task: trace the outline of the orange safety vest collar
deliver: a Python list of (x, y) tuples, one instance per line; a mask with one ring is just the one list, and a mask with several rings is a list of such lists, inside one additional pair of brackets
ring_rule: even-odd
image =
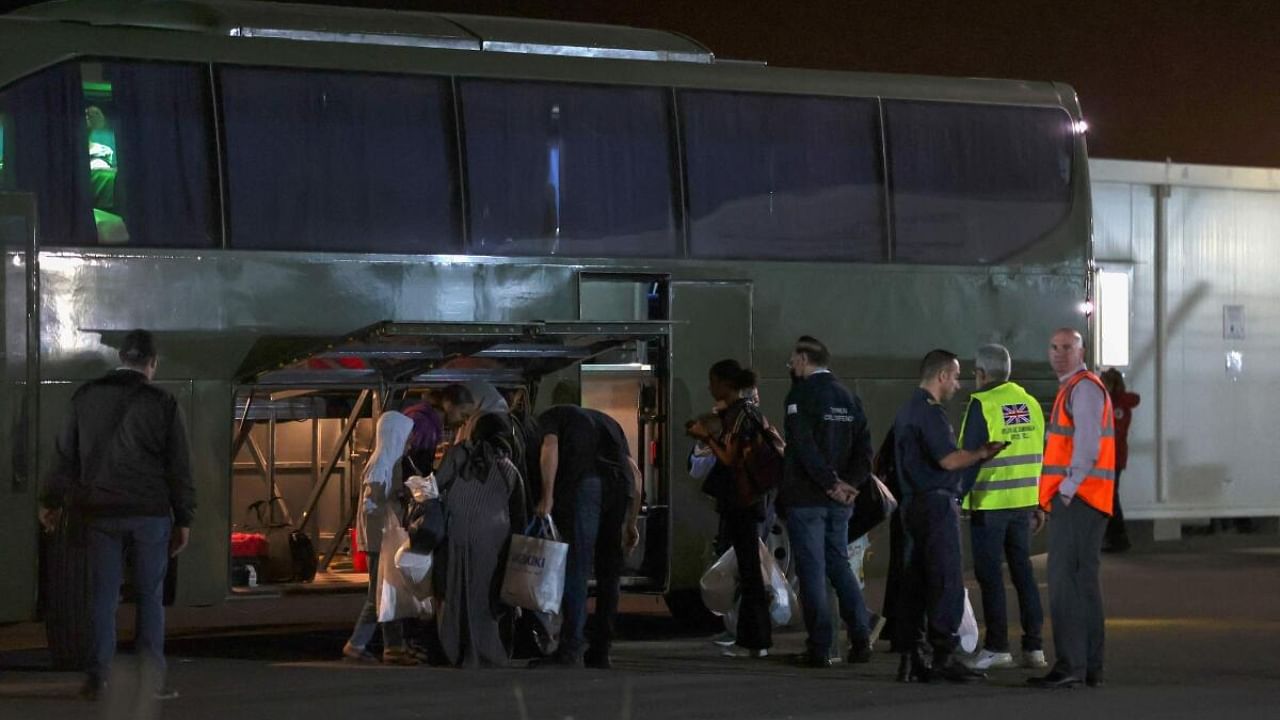
[(1075, 427), (1074, 419), (1067, 409), (1067, 404), (1073, 390), (1081, 381), (1093, 382), (1102, 392), (1104, 400), (1098, 451), (1094, 465), (1079, 485), (1075, 498), (1108, 515), (1112, 515), (1116, 470), (1114, 417), (1111, 401), (1100, 378), (1088, 369), (1075, 374), (1064, 383), (1057, 394), (1046, 431), (1046, 442), (1039, 488), (1039, 500), (1042, 508), (1048, 512), (1052, 500), (1065, 478), (1072, 459)]

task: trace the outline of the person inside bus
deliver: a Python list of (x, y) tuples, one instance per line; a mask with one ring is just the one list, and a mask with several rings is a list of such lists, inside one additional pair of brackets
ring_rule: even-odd
[[(375, 448), (364, 471), (360, 504), (356, 514), (358, 548), (367, 553), (369, 569), (368, 592), (352, 633), (342, 650), (343, 659), (354, 662), (376, 662), (377, 658), (366, 649), (377, 627), (378, 567), (385, 523), (400, 517), (399, 496), (404, 487), (398, 465), (406, 450), (414, 422), (401, 412), (389, 411), (378, 417)], [(407, 650), (401, 621), (381, 623), (383, 644), (382, 663), (398, 665), (416, 665), (420, 662)]]
[[(557, 405), (543, 412), (538, 418), (542, 490), (535, 511), (538, 517), (551, 516), (569, 549), (566, 564), (559, 648), (539, 666), (611, 668), (610, 647), (620, 595), (620, 581), (625, 556), (639, 543), (638, 518), (643, 485), (641, 472), (631, 456), (625, 434), (618, 422), (603, 412), (571, 405)], [(587, 606), (588, 584), (593, 568), (597, 584), (596, 610), (587, 647)]]
[(129, 234), (123, 218), (117, 211), (115, 193), (117, 166), (114, 131), (108, 129), (105, 114), (97, 105), (90, 105), (86, 110), (90, 163), (90, 180), (93, 198), (93, 213), (99, 244), (106, 245), (123, 245), (129, 243)]
[(511, 458), (511, 429), (504, 413), (478, 414), (468, 440), (449, 448), (436, 475), (444, 502), (448, 534), (437, 551), (433, 575), (441, 602), (438, 624), (441, 644), (450, 665), (470, 668), (506, 666), (508, 656), (499, 635), (499, 593), (511, 533), (525, 526), (525, 503), (523, 481)]

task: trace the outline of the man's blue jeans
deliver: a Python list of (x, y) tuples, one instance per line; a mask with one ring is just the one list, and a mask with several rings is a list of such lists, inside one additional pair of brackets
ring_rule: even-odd
[(160, 516), (97, 517), (89, 522), (87, 535), (91, 578), (90, 593), (93, 638), (88, 673), (95, 680), (107, 681), (116, 647), (116, 617), (123, 581), (126, 551), (133, 566), (136, 609), (136, 647), (145, 672), (158, 684), (163, 684), (165, 671), (164, 646), (165, 634), (163, 592), (169, 557), (169, 546), (172, 518)]
[(1023, 634), (1021, 643), (1022, 651), (1043, 650), (1042, 640), (1043, 610), (1030, 559), (1030, 522), (1033, 509), (1008, 509), (1004, 510), (980, 510), (971, 512), (970, 521), (971, 544), (976, 578), (980, 584), (986, 633), (984, 648), (993, 652), (1009, 652), (1008, 622), (1001, 560), (1007, 561), (1011, 579), (1016, 591)]
[[(575, 660), (582, 657), (587, 648), (588, 638), (592, 654), (608, 655), (620, 596), (620, 580), (623, 563), (622, 534), (627, 508), (625, 489), (617, 482), (592, 476), (581, 478), (564, 498), (558, 498), (553, 510), (553, 517), (563, 540), (569, 544), (562, 609), (562, 626), (558, 653), (564, 658)], [(597, 584), (597, 601), (589, 639), (587, 633), (587, 608), (588, 586), (593, 568)]]
[(832, 504), (824, 506), (787, 508), (787, 527), (793, 556), (796, 562), (805, 624), (808, 633), (807, 650), (814, 657), (828, 657), (835, 638), (825, 583), (829, 580), (837, 595), (840, 615), (846, 624), (850, 644), (865, 643), (869, 637), (868, 612), (861, 592), (848, 562), (848, 530), (852, 509)]

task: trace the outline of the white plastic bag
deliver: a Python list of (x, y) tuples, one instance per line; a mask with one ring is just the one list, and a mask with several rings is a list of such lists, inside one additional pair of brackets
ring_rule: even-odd
[(964, 601), (964, 610), (959, 630), (959, 641), (961, 649), (967, 653), (973, 653), (978, 645), (979, 631), (974, 611), (969, 598), (969, 594), (966, 587)]
[(512, 606), (545, 613), (559, 614), (565, 585), (568, 544), (562, 541), (550, 516), (532, 519), (524, 534), (516, 534), (512, 538), (500, 595), (502, 602)]
[(776, 627), (783, 627), (790, 623), (798, 606), (797, 596), (793, 588), (781, 571), (777, 564), (776, 560), (761, 541), (760, 550), (762, 561), (762, 570), (763, 576), (766, 580), (766, 590), (770, 595), (770, 613), (772, 624)]
[(433, 472), (425, 477), (418, 475), (414, 475), (405, 480), (404, 485), (409, 492), (414, 502), (423, 503), (431, 499), (435, 499), (439, 497), (439, 493), (438, 486)]
[(704, 604), (713, 614), (724, 615), (734, 610), (737, 604), (738, 574), (736, 555), (732, 546), (705, 572), (700, 581), (701, 595)]
[(420, 599), (416, 596), (413, 586), (396, 565), (400, 549), (409, 545), (408, 536), (394, 512), (387, 509), (378, 563), (377, 622), (389, 622), (406, 618), (431, 617), (433, 609), (430, 598)]
[(433, 565), (434, 554), (425, 554), (414, 552), (409, 545), (404, 545), (396, 552), (394, 560), (397, 569), (408, 583), (411, 590), (418, 599), (426, 599), (431, 597), (431, 572)]
[[(736, 617), (740, 595), (740, 576), (735, 552), (731, 547), (704, 574), (700, 582), (703, 603), (713, 614)], [(781, 571), (766, 545), (761, 541), (759, 547), (762, 574), (770, 600), (769, 605), (771, 619), (774, 626), (780, 627), (789, 624), (798, 605), (797, 595)]]

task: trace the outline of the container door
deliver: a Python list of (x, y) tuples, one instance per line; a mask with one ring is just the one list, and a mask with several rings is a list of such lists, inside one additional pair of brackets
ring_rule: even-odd
[(710, 410), (712, 403), (707, 387), (707, 373), (713, 362), (731, 357), (746, 365), (751, 366), (753, 350), (752, 331), (753, 286), (745, 281), (671, 282), (672, 346), (671, 456), (672, 476), (671, 490), (672, 536), (670, 587), (674, 592), (696, 588), (702, 573), (712, 560), (712, 547), (718, 523), (712, 502), (700, 492), (701, 482), (689, 477), (686, 463), (694, 442), (683, 433), (684, 421)]
[(38, 326), (37, 305), (31, 299), (38, 296), (38, 269), (28, 256), (35, 248), (35, 199), (30, 194), (0, 193), (0, 248), (3, 252), (3, 268), (0, 272), (0, 294), (5, 305), (0, 320), (0, 361), (3, 365), (3, 388), (0, 393), (0, 525), (6, 560), (5, 571), (0, 573), (0, 623), (29, 620), (34, 616), (37, 591), (37, 546), (36, 497), (38, 486), (36, 436), (32, 431), (38, 412)]

